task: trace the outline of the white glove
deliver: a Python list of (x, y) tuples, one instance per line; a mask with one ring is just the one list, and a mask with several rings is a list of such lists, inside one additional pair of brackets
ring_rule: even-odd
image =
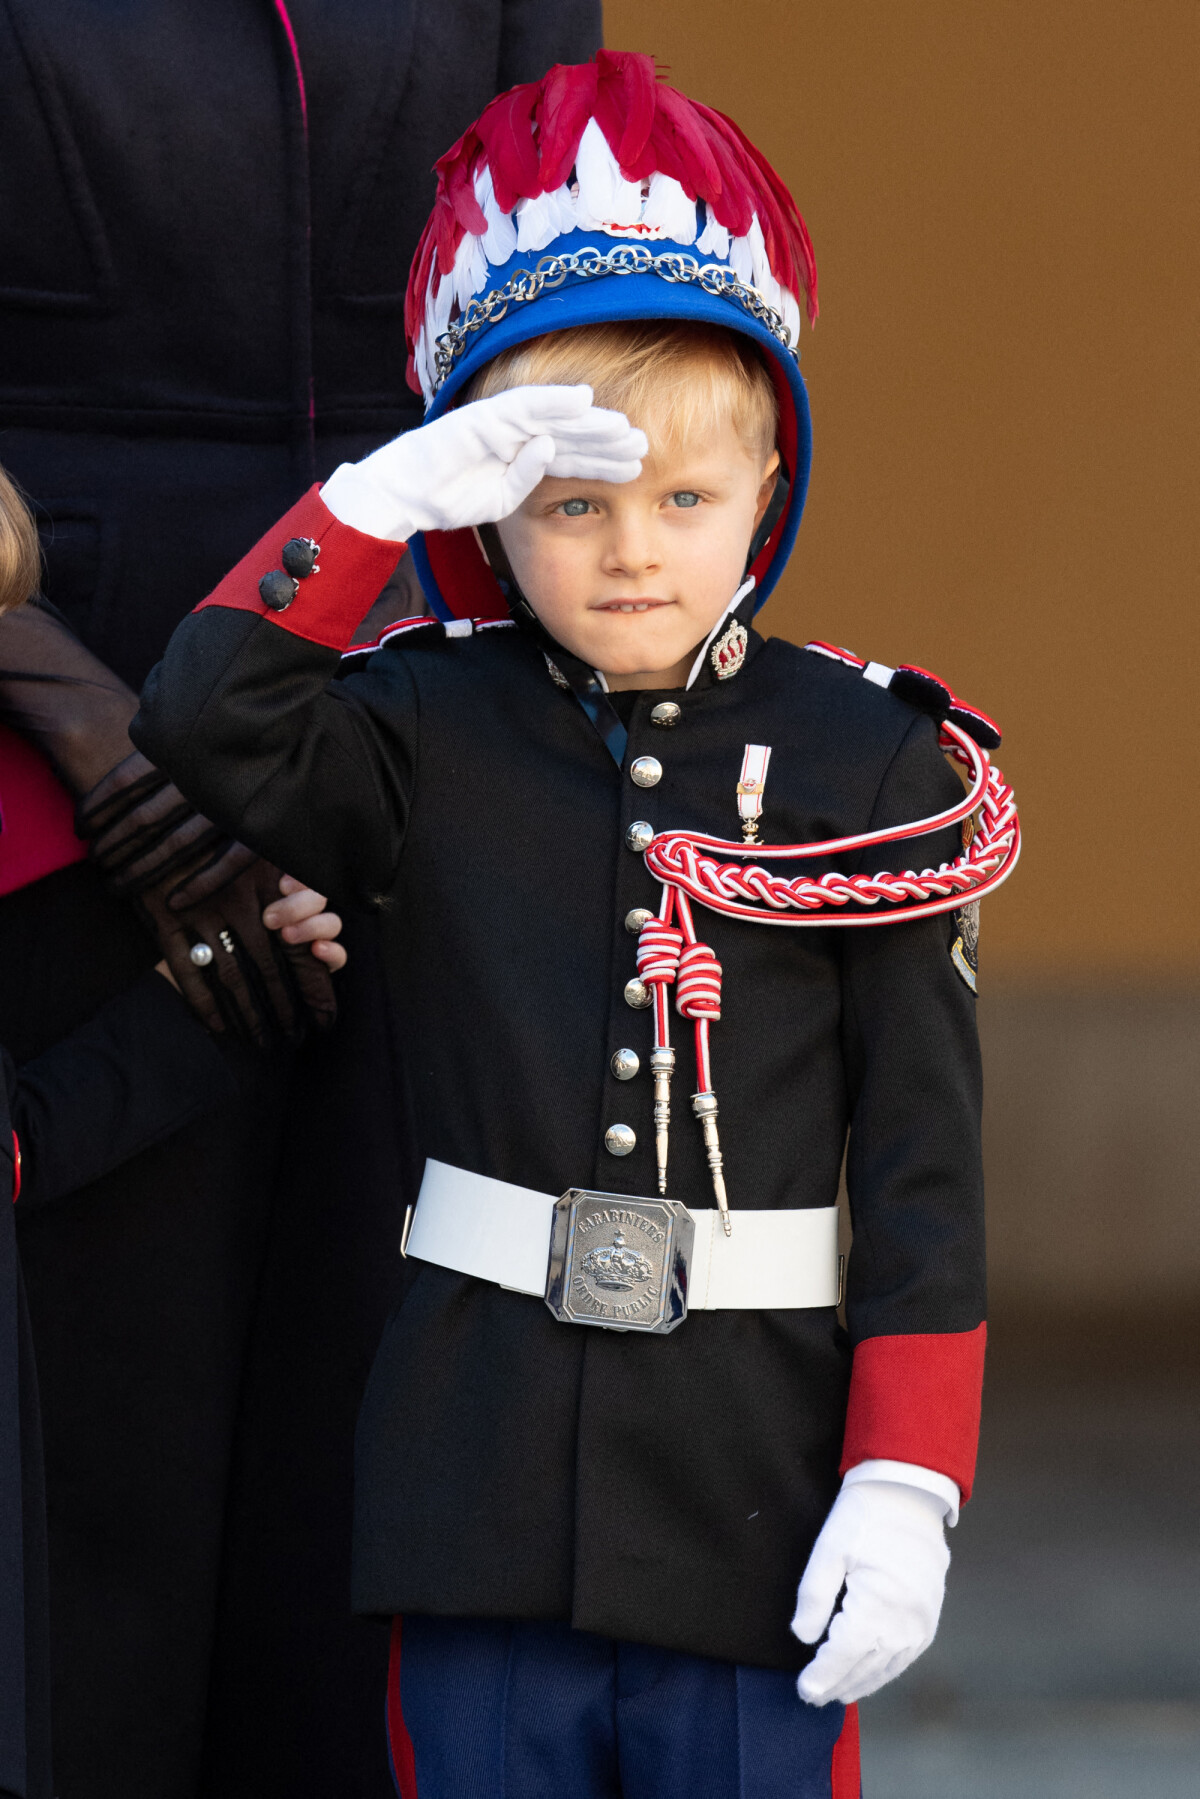
[[(809, 1704), (852, 1703), (876, 1691), (902, 1672), (930, 1645), (936, 1633), (950, 1557), (943, 1530), (946, 1502), (917, 1487), (884, 1481), (869, 1480), (843, 1487), (824, 1524), (800, 1584), (792, 1630), (803, 1642), (816, 1643), (829, 1625), (829, 1637), (797, 1681), (799, 1696)], [(829, 1621), (843, 1583), (847, 1587), (840, 1611)]]
[(494, 522), (510, 515), (549, 472), (553, 477), (621, 483), (636, 479), (649, 446), (644, 433), (630, 425), (622, 413), (593, 407), (591, 387), (579, 386), (524, 386), (464, 406), (395, 439), (356, 464), (342, 464), (320, 490), (323, 501), (338, 520), (373, 536), (404, 542), (415, 530), (448, 530)]

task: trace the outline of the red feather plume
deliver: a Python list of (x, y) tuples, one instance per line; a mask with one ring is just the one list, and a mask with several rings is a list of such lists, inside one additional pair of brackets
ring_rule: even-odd
[[(474, 179), (482, 163), (487, 162), (498, 207), (510, 213), (519, 201), (559, 188), (569, 177), (586, 123), (594, 116), (626, 179), (641, 182), (657, 171), (678, 181), (690, 198), (703, 201), (717, 221), (737, 237), (745, 234), (757, 214), (774, 277), (797, 298), (803, 293), (809, 321), (817, 319), (817, 273), (811, 239), (792, 198), (778, 174), (732, 120), (660, 83), (649, 55), (601, 50), (592, 63), (554, 66), (541, 81), (517, 86), (493, 100), (477, 120), (436, 164), (437, 190), (433, 211), (417, 248), (406, 297), (405, 324), (410, 350), (420, 332), (432, 273), (448, 274), (464, 235), (485, 233), (487, 221), (475, 195)], [(408, 384), (420, 391), (410, 354)]]

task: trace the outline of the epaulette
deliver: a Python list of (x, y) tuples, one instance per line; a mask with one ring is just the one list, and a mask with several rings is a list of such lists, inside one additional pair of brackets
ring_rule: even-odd
[(387, 644), (401, 641), (407, 646), (422, 647), (440, 644), (450, 639), (466, 638), (486, 630), (515, 629), (513, 619), (458, 619), (443, 621), (430, 615), (400, 619), (383, 630), (378, 637), (366, 643), (353, 645), (342, 654), (342, 664), (372, 655)]
[(947, 684), (931, 672), (914, 665), (901, 665), (896, 668), (863, 660), (846, 649), (816, 639), (803, 646), (806, 650), (838, 662), (859, 672), (863, 678), (893, 693), (913, 707), (926, 713), (938, 722), (948, 718), (985, 750), (992, 751), (999, 747), (1002, 739), (999, 727), (986, 713), (961, 701)]

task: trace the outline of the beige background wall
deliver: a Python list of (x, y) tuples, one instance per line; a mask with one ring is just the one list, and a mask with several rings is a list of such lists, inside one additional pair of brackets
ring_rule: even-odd
[(1013, 882), (983, 906), (981, 1020), (987, 1058), (993, 1280), (998, 1297), (1102, 1308), (1200, 1295), (1200, 962), (1196, 699), (1197, 477), (1200, 473), (1200, 235), (1197, 224), (1199, 6), (1189, 0), (922, 0), (606, 0), (608, 45), (652, 51), (683, 90), (734, 115), (790, 182), (816, 242), (823, 313), (801, 348), (814, 414), (814, 471), (809, 507), (791, 570), (763, 616), (766, 627), (799, 639), (825, 636), (881, 661), (919, 661), (999, 719), (1007, 736), (999, 758), (1020, 799), (1027, 849)]
[(986, 905), (983, 950), (987, 977), (1177, 982), (1199, 974), (1197, 811), (1197, 478), (1200, 472), (1200, 233), (1197, 229), (1199, 6), (1181, 0), (729, 0), (606, 0), (607, 43), (654, 53), (683, 91), (733, 114), (778, 167), (796, 195), (817, 246), (822, 314), (801, 349), (815, 420), (811, 503), (790, 573), (763, 619), (781, 634), (828, 637), (882, 661), (917, 660), (1000, 719), (1008, 740), (1000, 761), (1016, 787), (1026, 827), (1025, 861), (1013, 885)]

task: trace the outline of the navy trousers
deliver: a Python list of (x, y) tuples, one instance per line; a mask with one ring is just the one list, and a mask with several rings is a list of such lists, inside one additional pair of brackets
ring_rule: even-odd
[(798, 1698), (793, 1675), (587, 1635), (559, 1623), (412, 1617), (394, 1623), (388, 1699), (388, 1729), (394, 1776), (400, 1799), (860, 1799), (857, 1724), (854, 1708), (808, 1706)]

